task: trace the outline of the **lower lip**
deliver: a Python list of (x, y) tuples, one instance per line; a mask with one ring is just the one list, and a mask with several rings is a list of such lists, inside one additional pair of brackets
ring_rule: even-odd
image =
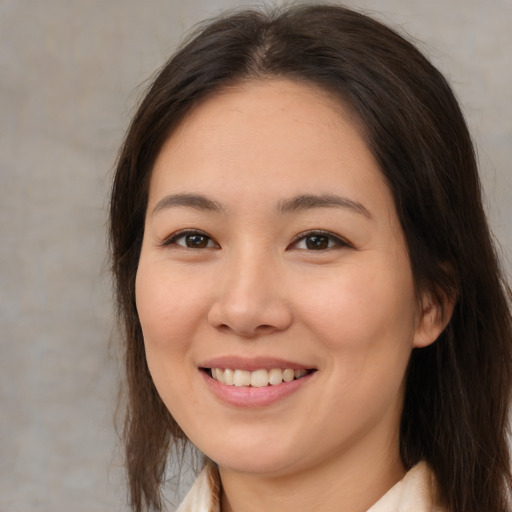
[(250, 408), (253, 407), (263, 407), (271, 405), (292, 394), (308, 383), (316, 372), (313, 372), (299, 379), (288, 382), (283, 382), (277, 385), (269, 385), (264, 387), (236, 386), (225, 385), (212, 378), (207, 372), (200, 370), (206, 384), (215, 396), (224, 402), (233, 406)]

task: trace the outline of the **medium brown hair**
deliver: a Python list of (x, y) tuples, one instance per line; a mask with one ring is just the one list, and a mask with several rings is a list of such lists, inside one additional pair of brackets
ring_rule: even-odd
[(128, 405), (125, 426), (126, 459), (133, 510), (161, 509), (160, 488), (164, 476), (168, 452), (173, 443), (187, 440), (159, 397), (149, 373), (135, 301), (135, 279), (143, 235), (151, 170), (163, 143), (190, 110), (212, 92), (235, 82), (263, 77), (280, 77), (314, 85), (335, 94), (352, 108), (363, 127), (363, 133), (392, 192), (406, 239), (417, 290), (457, 297), (452, 319), (437, 341), (429, 347), (413, 350), (408, 370), (400, 437), (401, 457), (407, 468), (424, 459), (437, 476), (444, 505), (452, 512), (505, 512), (511, 484), (507, 432), (512, 376), (512, 325), (509, 289), (502, 276), (482, 206), (481, 191), (472, 142), (457, 101), (444, 78), (415, 47), (396, 32), (360, 13), (334, 5), (305, 5), (277, 11), (246, 10), (229, 14), (205, 24), (166, 64), (151, 85), (132, 122), (120, 152), (111, 197), (110, 238), (119, 317), (125, 334)]

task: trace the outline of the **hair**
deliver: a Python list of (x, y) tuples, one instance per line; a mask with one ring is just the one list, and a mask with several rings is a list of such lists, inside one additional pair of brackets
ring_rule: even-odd
[(333, 5), (304, 5), (269, 11), (254, 9), (231, 12), (202, 26), (160, 70), (138, 108), (119, 153), (110, 203), (110, 241), (119, 320), (124, 334), (126, 355), (127, 407), (124, 436), (131, 503), (135, 511), (162, 509), (160, 493), (170, 448), (188, 441), (157, 394), (146, 363), (143, 338), (135, 301), (135, 279), (143, 235), (151, 171), (161, 147), (186, 114), (209, 95), (232, 84), (269, 78), (283, 78), (325, 89), (350, 106), (363, 128), (363, 135), (391, 189), (407, 243), (416, 289), (429, 292), (435, 297), (448, 296), (457, 300), (451, 320), (436, 342), (426, 348), (414, 349), (409, 363), (400, 431), (400, 453), (406, 469), (424, 459), (436, 475), (443, 504), (452, 512), (506, 512), (512, 482), (507, 439), (512, 377), (512, 336), (511, 293), (501, 270), (484, 213), (474, 148), (458, 103), (444, 77), (414, 46), (396, 32), (361, 13)]

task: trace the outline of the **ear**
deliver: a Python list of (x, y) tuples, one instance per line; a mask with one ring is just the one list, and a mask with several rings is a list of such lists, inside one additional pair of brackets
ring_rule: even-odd
[(425, 347), (435, 342), (448, 324), (452, 316), (456, 300), (456, 294), (449, 295), (438, 288), (434, 291), (427, 291), (422, 294), (420, 302), (420, 317), (417, 325), (413, 342), (413, 347), (418, 348)]

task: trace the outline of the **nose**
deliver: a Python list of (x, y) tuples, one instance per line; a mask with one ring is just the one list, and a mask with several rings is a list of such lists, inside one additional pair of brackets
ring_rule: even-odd
[(232, 333), (245, 338), (252, 338), (286, 330), (292, 322), (292, 314), (289, 301), (287, 300), (283, 277), (276, 266), (262, 258), (256, 259), (247, 255), (226, 263), (219, 280), (218, 293), (208, 313), (208, 321), (211, 326), (226, 332)]

